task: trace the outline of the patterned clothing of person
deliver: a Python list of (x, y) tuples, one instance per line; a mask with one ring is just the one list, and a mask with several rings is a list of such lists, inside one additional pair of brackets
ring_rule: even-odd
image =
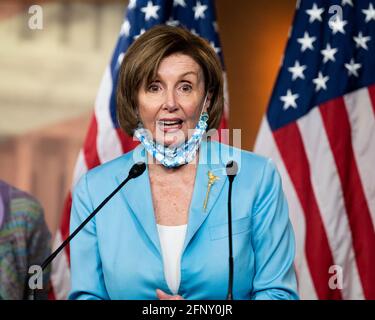
[[(26, 193), (0, 180), (0, 299), (12, 300), (17, 299), (27, 299), (27, 272), (32, 265), (41, 265), (43, 261), (50, 253), (50, 244), (51, 236), (44, 219), (43, 210), (38, 201)], [(49, 275), (49, 269), (43, 273), (43, 289), (38, 291), (38, 298), (47, 298)]]

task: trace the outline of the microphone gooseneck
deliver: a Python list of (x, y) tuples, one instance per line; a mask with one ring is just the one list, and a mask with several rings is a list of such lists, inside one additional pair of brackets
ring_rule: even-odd
[(234, 179), (237, 174), (238, 170), (238, 164), (234, 161), (229, 161), (226, 166), (226, 173), (228, 177), (229, 181), (228, 198), (228, 229), (229, 251), (229, 276), (228, 287), (227, 300), (233, 300), (233, 279), (234, 267), (233, 254), (232, 231), (232, 207), (231, 203), (232, 193), (232, 186)]
[[(146, 164), (143, 162), (138, 162), (132, 166), (126, 179), (122, 181), (114, 191), (106, 197), (92, 213), (75, 229), (73, 233), (71, 233), (69, 237), (65, 239), (61, 245), (43, 262), (41, 266), (41, 270), (44, 271), (45, 269), (53, 260), (59, 253), (83, 228), (107, 203), (129, 180), (136, 178), (141, 175), (142, 175), (146, 168)], [(30, 299), (34, 299), (34, 289), (32, 289)], [(28, 275), (27, 286), (30, 278)]]

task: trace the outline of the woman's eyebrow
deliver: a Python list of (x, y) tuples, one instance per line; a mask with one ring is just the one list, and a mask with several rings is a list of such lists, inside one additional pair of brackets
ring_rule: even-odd
[(186, 72), (180, 75), (179, 78), (181, 79), (185, 77), (190, 75), (195, 76), (197, 80), (195, 81), (200, 82), (202, 78), (202, 74), (199, 72), (191, 71), (187, 71), (189, 72)]
[[(200, 73), (193, 71), (189, 71), (184, 73), (183, 73), (177, 77), (180, 79), (186, 76), (191, 75), (196, 76), (199, 82), (200, 78)], [(162, 76), (158, 73), (156, 78), (151, 82), (155, 82), (157, 81), (162, 82)]]
[(187, 71), (189, 72), (186, 72), (180, 75), (180, 77), (184, 77), (184, 76), (192, 74), (193, 75), (197, 76), (198, 79), (198, 74), (196, 72), (192, 71)]

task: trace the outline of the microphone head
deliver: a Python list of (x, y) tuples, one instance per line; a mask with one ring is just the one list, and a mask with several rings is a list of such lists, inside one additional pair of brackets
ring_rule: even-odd
[(129, 177), (132, 178), (136, 178), (141, 175), (142, 175), (146, 168), (146, 164), (143, 162), (137, 162), (137, 163), (133, 165), (129, 172)]
[(236, 162), (232, 160), (228, 162), (226, 166), (226, 173), (228, 177), (233, 177), (237, 175), (238, 170), (238, 166)]

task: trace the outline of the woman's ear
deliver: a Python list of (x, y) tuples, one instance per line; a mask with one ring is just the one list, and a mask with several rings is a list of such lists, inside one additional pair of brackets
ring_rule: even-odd
[(208, 90), (206, 94), (207, 96), (204, 108), (207, 113), (208, 111), (208, 110), (211, 104), (211, 101), (213, 94), (212, 90)]
[(207, 100), (210, 104), (211, 102), (211, 100), (213, 95), (213, 91), (211, 90), (209, 91), (208, 92), (208, 96)]

